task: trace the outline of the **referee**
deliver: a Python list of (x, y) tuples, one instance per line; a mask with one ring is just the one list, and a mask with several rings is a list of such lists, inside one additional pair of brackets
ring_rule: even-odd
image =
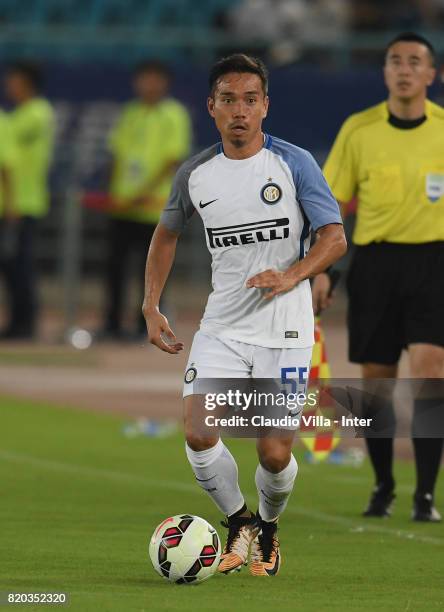
[[(396, 379), (400, 356), (403, 349), (408, 351), (411, 378), (443, 378), (444, 367), (444, 110), (427, 99), (426, 94), (435, 77), (435, 51), (425, 38), (413, 33), (403, 33), (390, 42), (385, 54), (384, 76), (389, 95), (386, 101), (349, 117), (342, 126), (325, 165), (324, 173), (344, 212), (346, 204), (356, 195), (358, 204), (353, 241), (356, 247), (347, 282), (349, 305), (348, 315), (349, 357), (352, 362), (361, 364), (363, 379)], [(417, 479), (412, 516), (414, 520), (437, 522), (442, 519), (434, 506), (433, 497), (442, 454), (443, 439), (418, 436), (429, 400), (416, 397), (414, 407), (412, 432)], [(393, 473), (393, 440), (395, 421), (391, 395), (385, 400), (379, 400), (385, 416), (386, 437), (365, 438), (377, 482), (364, 516), (389, 516), (395, 488)], [(328, 275), (320, 274), (313, 285), (314, 308), (318, 310), (328, 305), (330, 284)]]

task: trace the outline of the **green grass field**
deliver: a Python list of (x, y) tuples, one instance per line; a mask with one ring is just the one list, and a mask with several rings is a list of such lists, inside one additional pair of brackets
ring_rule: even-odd
[[(122, 435), (123, 418), (51, 407), (3, 398), (0, 402), (0, 475), (1, 491), (0, 514), (0, 591), (32, 592), (63, 591), (70, 593), (70, 609), (84, 611), (200, 610), (205, 611), (250, 610), (329, 610), (339, 611), (378, 610), (414, 611), (444, 610), (444, 527), (410, 523), (412, 466), (407, 463), (397, 464), (398, 496), (393, 519), (367, 522), (358, 517), (369, 494), (370, 472), (368, 466), (358, 469), (329, 465), (309, 466), (300, 461), (300, 470), (294, 493), (280, 529), (284, 563), (279, 577), (267, 579), (251, 578), (246, 570), (232, 576), (217, 576), (199, 586), (173, 586), (153, 572), (147, 554), (148, 539), (155, 526), (170, 514), (191, 513), (203, 516), (224, 535), (217, 510), (194, 483), (180, 436), (162, 440), (143, 437), (129, 440)], [(255, 507), (254, 470), (257, 462), (252, 441), (228, 441), (239, 463), (242, 488)], [(442, 478), (437, 499), (444, 505)], [(29, 605), (14, 608), (35, 610), (43, 608)]]

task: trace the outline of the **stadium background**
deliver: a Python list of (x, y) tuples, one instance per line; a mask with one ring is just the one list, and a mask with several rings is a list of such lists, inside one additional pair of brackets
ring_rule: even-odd
[[(131, 97), (130, 76), (133, 63), (145, 58), (160, 58), (169, 62), (174, 72), (172, 94), (188, 106), (193, 119), (194, 151), (210, 144), (218, 137), (205, 108), (208, 68), (214, 59), (233, 50), (246, 50), (262, 56), (269, 66), (271, 107), (265, 130), (310, 150), (322, 164), (340, 125), (347, 116), (385, 98), (381, 69), (381, 50), (392, 35), (403, 29), (415, 29), (430, 37), (441, 57), (444, 51), (444, 3), (440, 0), (397, 2), (298, 0), (202, 0), (30, 0), (23, 2), (0, 0), (0, 74), (9, 61), (24, 58), (40, 62), (45, 72), (44, 93), (54, 105), (57, 117), (56, 146), (51, 174), (52, 210), (40, 227), (38, 246), (41, 307), (38, 340), (32, 343), (0, 342), (0, 406), (5, 424), (2, 441), (4, 467), (12, 479), (22, 470), (36, 469), (36, 463), (10, 459), (6, 453), (15, 448), (45, 460), (43, 426), (51, 433), (51, 420), (58, 421), (50, 406), (88, 409), (91, 429), (106, 427), (94, 414), (98, 410), (123, 415), (122, 430), (129, 417), (142, 416), (152, 419), (181, 419), (180, 391), (186, 355), (171, 358), (144, 343), (132, 344), (94, 343), (86, 350), (75, 349), (70, 342), (73, 329), (98, 330), (103, 304), (103, 275), (106, 247), (106, 216), (82, 207), (82, 192), (103, 188), (107, 157), (106, 136), (123, 103)], [(209, 262), (199, 221), (194, 219), (180, 243), (168, 290), (176, 334), (189, 347), (209, 290)], [(333, 377), (358, 377), (360, 371), (346, 361), (345, 298), (339, 290), (338, 298), (323, 320)], [(444, 100), (441, 77), (429, 94), (437, 102)], [(58, 435), (68, 435), (69, 416), (59, 423)], [(409, 459), (408, 444), (399, 441), (398, 455)], [(42, 437), (42, 447), (26, 443), (36, 434)], [(179, 462), (182, 450), (180, 438), (173, 438)], [(134, 285), (129, 287), (129, 304), (137, 302)], [(369, 479), (362, 478), (362, 502), (367, 494)], [(144, 438), (149, 453), (156, 440)], [(108, 465), (105, 456), (101, 459), (104, 469)], [(26, 435), (16, 433), (23, 425)], [(136, 455), (145, 456), (138, 445)], [(159, 512), (170, 512), (160, 504)], [(93, 435), (87, 444), (95, 445)]]

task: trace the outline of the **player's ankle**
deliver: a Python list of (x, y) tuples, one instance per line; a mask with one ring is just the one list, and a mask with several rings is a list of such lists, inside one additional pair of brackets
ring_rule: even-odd
[(228, 520), (232, 519), (241, 518), (253, 518), (254, 514), (247, 507), (245, 503), (239, 510), (232, 514), (227, 516)]

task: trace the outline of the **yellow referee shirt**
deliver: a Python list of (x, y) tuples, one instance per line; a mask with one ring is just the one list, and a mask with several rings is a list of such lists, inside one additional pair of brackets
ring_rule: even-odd
[(354, 196), (358, 197), (357, 219), (352, 241), (358, 245), (365, 245), (371, 242), (420, 243), (444, 240), (444, 109), (428, 100), (426, 104), (426, 121), (417, 127), (410, 129), (402, 129), (395, 127), (388, 122), (389, 113), (386, 101), (351, 116), (344, 123), (338, 135), (324, 167), (324, 174), (335, 196), (340, 201), (349, 202)]

